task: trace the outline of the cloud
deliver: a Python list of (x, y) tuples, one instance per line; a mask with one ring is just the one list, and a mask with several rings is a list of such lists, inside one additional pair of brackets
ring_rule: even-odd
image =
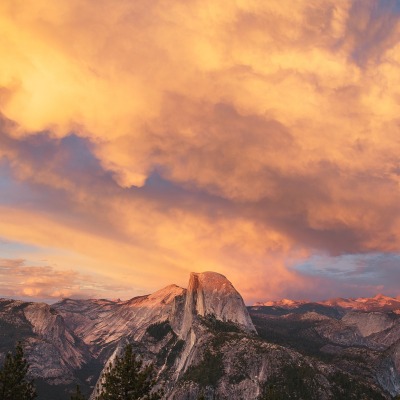
[(314, 256), (302, 264), (295, 266), (295, 269), (309, 278), (314, 279), (320, 283), (322, 289), (318, 295), (319, 298), (324, 299), (331, 297), (346, 297), (373, 296), (382, 292), (395, 298), (398, 294), (398, 288), (397, 283), (400, 278), (400, 255), (396, 253), (371, 253), (369, 254), (353, 254), (334, 257), (318, 256)]
[(113, 294), (125, 293), (127, 288), (120, 285), (107, 284), (95, 277), (82, 274), (72, 270), (61, 270), (48, 265), (26, 265), (24, 259), (0, 259), (0, 289), (2, 296), (27, 299), (31, 298), (52, 301), (62, 298), (69, 297), (108, 297)]
[(0, 6), (0, 109), (0, 188), (0, 235), (24, 243), (71, 251), (89, 258), (90, 268), (150, 289), (172, 277), (184, 286), (187, 271), (214, 269), (228, 274), (246, 295), (314, 290), (315, 280), (289, 267), (319, 253), (334, 257), (349, 253), (397, 252), (400, 244), (399, 171), (400, 49), (398, 41), (400, 11), (396, 1), (368, 1), (226, 2), (198, 1), (162, 3), (101, 0), (94, 5), (76, 0), (58, 2), (57, 6), (40, 0), (30, 4), (5, 0)]

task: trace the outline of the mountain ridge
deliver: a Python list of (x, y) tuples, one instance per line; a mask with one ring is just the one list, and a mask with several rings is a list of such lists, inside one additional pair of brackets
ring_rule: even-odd
[(280, 300), (272, 300), (264, 302), (255, 302), (252, 307), (262, 306), (288, 308), (287, 309), (300, 307), (305, 304), (313, 304), (324, 305), (343, 308), (344, 309), (366, 311), (370, 311), (389, 310), (400, 314), (400, 300), (394, 297), (386, 296), (382, 294), (378, 294), (373, 297), (345, 298), (339, 297), (321, 301), (293, 300), (284, 298)]

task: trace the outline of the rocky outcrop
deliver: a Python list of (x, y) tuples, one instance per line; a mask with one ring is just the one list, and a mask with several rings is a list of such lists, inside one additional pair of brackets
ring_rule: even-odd
[[(255, 334), (255, 329), (242, 298), (225, 276), (213, 272), (191, 273), (187, 291), (175, 285), (171, 285), (151, 295), (133, 299), (127, 302), (118, 304), (114, 313), (97, 325), (102, 331), (114, 333), (113, 340), (128, 337), (145, 344), (148, 348), (152, 347), (146, 333), (151, 326), (167, 321), (177, 339), (184, 342), (179, 357), (170, 373), (170, 379), (175, 382), (179, 380), (198, 356), (198, 351), (207, 336), (205, 332), (204, 319), (210, 318), (223, 323), (229, 323), (241, 332), (248, 334)], [(90, 335), (90, 343), (98, 343), (101, 338), (94, 329), (96, 340)], [(105, 324), (113, 325), (106, 329)], [(89, 343), (86, 337), (85, 341)], [(173, 351), (172, 347), (169, 351)]]
[(205, 272), (203, 273), (191, 273), (188, 287), (186, 295), (186, 300), (184, 312), (183, 323), (180, 335), (185, 338), (191, 329), (194, 319), (198, 316), (203, 317), (212, 316), (218, 320), (225, 322), (231, 322), (236, 324), (243, 330), (250, 333), (254, 333), (255, 329), (242, 298), (225, 276), (214, 272)]
[(266, 399), (273, 398), (286, 399), (295, 398), (305, 400), (335, 400), (342, 398), (358, 400), (363, 399), (390, 399), (375, 383), (367, 380), (358, 382), (348, 374), (332, 365), (326, 364), (291, 349), (281, 346), (268, 343), (253, 336), (242, 334), (215, 332), (208, 332), (205, 336), (210, 335), (207, 341), (199, 341), (194, 349), (196, 356), (191, 365), (167, 394), (166, 399), (171, 400), (197, 400), (202, 394), (207, 400), (216, 399), (244, 399), (255, 400), (261, 397)]
[[(333, 302), (330, 306), (325, 303), (306, 303), (289, 305), (287, 301), (285, 305), (264, 306), (260, 305), (249, 307), (250, 314), (260, 335), (266, 339), (281, 344), (288, 345), (304, 353), (323, 359), (332, 356), (333, 366), (341, 369), (355, 376), (363, 382), (378, 383), (384, 391), (394, 396), (400, 393), (400, 364), (399, 360), (400, 326), (400, 317), (392, 307), (397, 307), (391, 299), (383, 296), (376, 296), (376, 298), (352, 300), (341, 299)], [(369, 306), (375, 311), (365, 311)], [(355, 304), (354, 308), (350, 308), (350, 304)]]
[[(64, 318), (71, 327), (76, 335), (80, 337), (90, 348), (93, 354), (100, 357), (103, 363), (112, 351), (112, 347), (117, 345), (121, 339), (128, 336), (136, 340), (140, 340), (149, 325), (168, 320), (176, 320), (177, 327), (181, 321), (175, 316), (183, 311), (178, 307), (185, 295), (186, 290), (175, 285), (170, 285), (150, 295), (136, 297), (127, 301), (93, 300), (76, 300), (66, 299), (59, 303), (52, 305)], [(110, 350), (104, 352), (106, 348)]]
[(89, 353), (85, 346), (83, 346), (81, 342), (67, 327), (61, 315), (56, 312), (49, 305), (40, 303), (28, 304), (23, 310), (25, 316), (27, 320), (32, 325), (33, 331), (39, 338), (54, 346), (62, 357), (66, 365), (72, 369), (79, 369), (88, 359)]
[(363, 337), (367, 337), (375, 333), (378, 333), (386, 330), (392, 328), (394, 324), (394, 320), (384, 313), (380, 312), (356, 312), (350, 311), (342, 318), (342, 322), (348, 325), (356, 327), (360, 333)]
[(1, 341), (0, 350), (0, 362), (6, 352), (13, 349), (17, 341), (21, 341), (25, 349), (25, 354), (30, 365), (29, 370), (29, 376), (36, 379), (44, 380), (46, 384), (66, 386), (75, 383), (77, 379), (75, 372), (83, 367), (91, 358), (90, 352), (82, 341), (70, 331), (61, 315), (48, 305), (43, 303), (30, 303), (10, 300), (0, 299), (0, 333), (8, 338)]

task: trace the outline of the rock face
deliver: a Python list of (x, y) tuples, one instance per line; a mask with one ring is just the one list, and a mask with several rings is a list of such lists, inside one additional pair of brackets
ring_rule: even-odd
[[(333, 359), (332, 363), (335, 367), (354, 375), (364, 381), (379, 385), (387, 393), (393, 396), (400, 394), (400, 317), (397, 311), (397, 302), (393, 299), (380, 295), (370, 299), (339, 299), (318, 303), (294, 302), (275, 302), (270, 306), (262, 306), (260, 302), (249, 308), (250, 314), (260, 336), (269, 341), (290, 347), (320, 360)], [(354, 308), (350, 308), (350, 304), (354, 304)]]
[(193, 321), (196, 316), (204, 317), (211, 316), (220, 321), (236, 323), (243, 330), (249, 332), (255, 332), (255, 329), (242, 298), (226, 277), (220, 274), (212, 272), (205, 272), (203, 273), (191, 273), (187, 291), (183, 323), (180, 335), (185, 338), (192, 327)]
[(186, 290), (175, 285), (170, 285), (150, 295), (137, 297), (127, 301), (91, 300), (78, 300), (66, 299), (52, 306), (60, 313), (76, 335), (80, 337), (94, 355), (99, 356), (102, 361), (113, 351), (113, 347), (123, 338), (127, 336), (131, 337), (135, 340), (140, 340), (149, 325), (167, 320), (173, 320), (176, 314), (182, 313), (178, 306), (183, 300)]
[(379, 312), (372, 312), (364, 313), (350, 311), (341, 319), (344, 324), (356, 327), (362, 336), (365, 337), (390, 329), (395, 324), (395, 320), (385, 313)]
[[(187, 290), (172, 284), (150, 295), (137, 297), (127, 301), (65, 299), (53, 305), (5, 300), (0, 300), (0, 364), (6, 351), (13, 348), (17, 340), (23, 340), (30, 365), (30, 373), (39, 383), (39, 400), (69, 400), (69, 389), (79, 384), (86, 395), (92, 393), (104, 367), (130, 342), (144, 361), (154, 363), (158, 372), (157, 380), (165, 387), (165, 400), (196, 400), (201, 394), (207, 399), (239, 399), (296, 398), (300, 400), (375, 399), (389, 399), (400, 392), (400, 315), (396, 313), (396, 304), (381, 296), (369, 301), (337, 301), (333, 304), (299, 302), (287, 300), (246, 308), (242, 298), (225, 276), (213, 272), (191, 273)], [(357, 308), (349, 309), (349, 303), (356, 303)]]
[(49, 395), (41, 398), (46, 399), (51, 399), (55, 396), (52, 389), (57, 386), (57, 392), (63, 392), (78, 379), (76, 374), (91, 358), (90, 352), (83, 342), (68, 328), (63, 318), (49, 305), (42, 303), (30, 303), (19, 301), (0, 299), (0, 355), (0, 365), (3, 360), (6, 352), (14, 348), (17, 341), (23, 341), (25, 348), (25, 353), (30, 364), (29, 374), (38, 381), (43, 388)]
[(176, 352), (175, 346), (181, 346), (181, 353), (173, 369), (166, 366), (173, 380), (179, 380), (196, 356), (196, 350), (198, 343), (202, 341), (204, 328), (203, 320), (219, 321), (232, 324), (238, 331), (255, 334), (255, 329), (242, 298), (227, 278), (220, 274), (212, 272), (191, 273), (187, 290), (174, 285), (170, 285), (150, 295), (137, 297), (127, 301), (93, 300), (78, 300), (66, 299), (53, 305), (54, 309), (61, 315), (73, 333), (83, 341), (96, 361), (104, 365), (111, 357), (115, 356), (115, 350), (121, 342), (128, 340), (137, 343), (145, 344), (145, 349), (137, 350), (147, 354), (150, 360), (154, 361), (154, 357), (151, 353), (160, 351), (160, 344), (154, 345), (148, 331), (152, 332), (152, 326), (165, 326), (170, 332), (167, 336), (171, 341), (163, 345), (172, 347), (165, 351)]

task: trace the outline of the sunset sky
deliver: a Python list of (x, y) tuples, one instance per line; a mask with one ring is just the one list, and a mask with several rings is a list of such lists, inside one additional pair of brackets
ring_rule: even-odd
[(340, 296), (400, 295), (400, 0), (295, 0), (170, 0), (1, 0), (0, 5), (0, 297), (53, 301), (63, 297), (127, 298), (148, 293), (172, 283), (186, 287), (190, 271), (217, 271), (227, 276), (249, 304), (259, 300), (294, 298), (321, 299)]

